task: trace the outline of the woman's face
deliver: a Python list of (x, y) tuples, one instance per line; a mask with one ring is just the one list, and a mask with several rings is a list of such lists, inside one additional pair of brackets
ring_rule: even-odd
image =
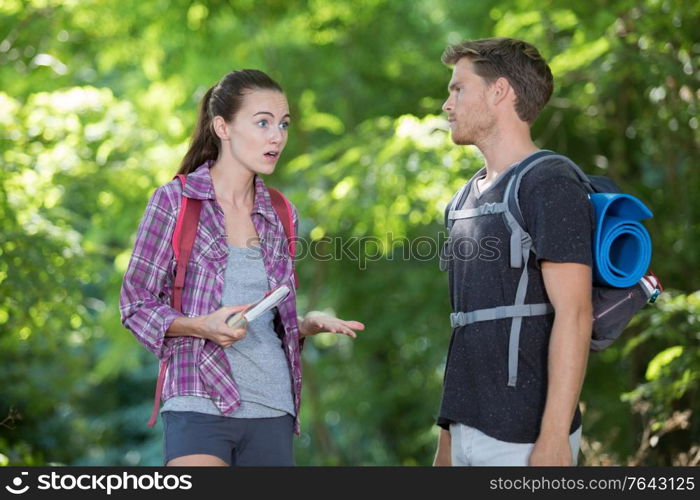
[(275, 90), (254, 90), (244, 94), (242, 106), (230, 123), (224, 123), (228, 138), (219, 136), (222, 141), (222, 148), (227, 149), (235, 163), (256, 174), (269, 174), (273, 172), (278, 159), (287, 142), (290, 118), (288, 104), (284, 94)]

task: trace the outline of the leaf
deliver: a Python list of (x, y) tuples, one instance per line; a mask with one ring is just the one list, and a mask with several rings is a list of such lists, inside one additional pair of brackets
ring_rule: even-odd
[(676, 358), (682, 355), (684, 350), (684, 346), (675, 346), (664, 350), (659, 353), (649, 362), (645, 376), (647, 380), (652, 381), (657, 379), (660, 375), (663, 368), (669, 364)]

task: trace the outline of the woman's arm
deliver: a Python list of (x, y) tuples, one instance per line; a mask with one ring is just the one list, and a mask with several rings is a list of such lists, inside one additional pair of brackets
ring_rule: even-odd
[(120, 298), (120, 311), (122, 324), (132, 332), (139, 341), (159, 358), (164, 357), (167, 345), (164, 345), (165, 333), (176, 318), (183, 317), (182, 313), (170, 307), (169, 302), (172, 284), (169, 275), (170, 266), (174, 256), (172, 251), (171, 240), (179, 207), (177, 200), (178, 193), (168, 189), (167, 185), (157, 188), (149, 201), (138, 229), (133, 251), (123, 280)]
[(208, 315), (196, 317), (187, 317), (169, 305), (172, 289), (170, 267), (174, 257), (171, 241), (179, 208), (178, 198), (180, 194), (175, 191), (169, 191), (167, 185), (158, 188), (150, 199), (139, 227), (130, 261), (123, 280), (120, 301), (121, 320), (125, 327), (132, 331), (136, 338), (159, 358), (163, 358), (172, 337), (189, 336), (207, 339), (225, 347), (245, 336), (245, 329), (232, 329), (225, 323), (228, 317), (247, 306), (223, 307)]
[(210, 340), (223, 347), (227, 347), (235, 342), (244, 338), (246, 333), (246, 327), (234, 329), (226, 325), (226, 321), (231, 315), (247, 308), (246, 304), (238, 306), (225, 306), (208, 315), (196, 317), (189, 317), (183, 316), (175, 318), (165, 333), (165, 337), (171, 337), (190, 336)]
[(313, 311), (306, 314), (304, 318), (299, 317), (298, 319), (300, 338), (317, 334), (323, 332), (339, 333), (347, 335), (353, 338), (357, 336), (354, 330), (365, 330), (365, 325), (359, 321), (349, 320), (343, 320), (318, 311)]

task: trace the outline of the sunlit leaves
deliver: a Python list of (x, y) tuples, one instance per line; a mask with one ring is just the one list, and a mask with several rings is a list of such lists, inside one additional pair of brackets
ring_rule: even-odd
[(315, 154), (298, 157), (286, 167), (290, 170), (284, 174), (297, 179), (291, 186), (293, 194), (297, 189), (311, 193), (312, 197), (300, 196), (295, 199), (302, 212), (317, 223), (327, 233), (377, 237), (384, 241), (389, 233), (398, 238), (416, 233), (417, 228), (437, 223), (449, 198), (477, 167), (477, 156), (471, 148), (457, 148), (451, 143), (445, 121), (435, 116), (428, 116), (421, 119), (408, 115), (395, 119), (381, 118), (363, 123), (356, 131)]
[[(23, 415), (23, 427), (8, 448), (12, 462), (18, 464), (22, 435), (33, 432), (56, 444), (53, 461), (76, 455), (83, 441), (80, 435), (72, 442), (65, 441), (77, 427), (61, 435), (53, 435), (50, 427), (63, 418), (53, 411), (60, 400), (65, 405), (79, 405), (87, 389), (134, 366), (138, 347), (121, 328), (113, 309), (104, 315), (106, 297), (113, 308), (119, 278), (112, 269), (112, 258), (129, 243), (148, 194), (159, 175), (159, 164), (146, 161), (156, 135), (140, 126), (132, 104), (116, 99), (108, 89), (76, 87), (62, 91), (33, 93), (24, 105), (2, 93), (1, 133), (3, 179), (0, 184), (0, 216), (4, 224), (0, 237), (0, 274), (3, 292), (0, 307), (0, 350), (3, 354), (0, 377), (3, 381), (2, 411), (15, 406)], [(110, 363), (98, 363), (94, 374), (90, 365), (102, 356), (109, 356)], [(109, 325), (107, 336), (115, 336), (110, 343), (105, 343), (105, 331), (101, 325)], [(160, 160), (171, 161), (170, 152), (160, 152)], [(83, 417), (72, 420), (70, 425), (79, 426)], [(39, 422), (41, 431), (33, 431), (33, 422)], [(135, 152), (144, 159), (133, 162)]]

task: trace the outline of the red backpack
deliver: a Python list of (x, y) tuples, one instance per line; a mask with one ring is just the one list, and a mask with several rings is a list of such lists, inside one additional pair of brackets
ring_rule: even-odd
[[(177, 263), (172, 295), (171, 306), (176, 310), (182, 312), (182, 294), (184, 286), (186, 270), (196, 236), (201, 209), (201, 200), (186, 197), (183, 192), (181, 205), (172, 239), (172, 246)], [(296, 244), (292, 211), (290, 202), (279, 190), (267, 187), (275, 211), (283, 226), (285, 234), (288, 240), (290, 256), (293, 262), (295, 256)], [(147, 426), (152, 427), (156, 424), (165, 375), (169, 359), (161, 360), (157, 383), (153, 411)], [(180, 179), (184, 191), (186, 183), (186, 176), (179, 173), (176, 177)], [(294, 275), (296, 285), (298, 288), (298, 281), (295, 269)]]

